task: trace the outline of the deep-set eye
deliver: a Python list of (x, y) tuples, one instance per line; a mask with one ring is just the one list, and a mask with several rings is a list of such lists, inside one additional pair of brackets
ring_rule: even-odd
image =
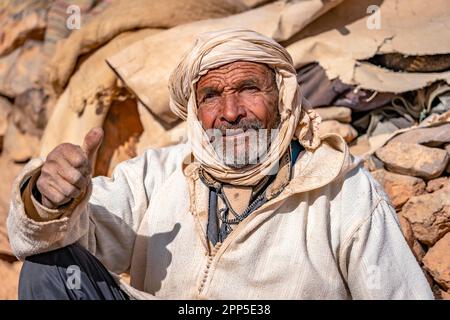
[(216, 97), (218, 96), (218, 93), (214, 92), (209, 92), (211, 93), (206, 93), (203, 97), (201, 102), (206, 102), (206, 101)]
[(241, 89), (243, 91), (259, 91), (259, 88), (258, 87), (253, 85), (248, 85), (250, 86), (246, 86)]

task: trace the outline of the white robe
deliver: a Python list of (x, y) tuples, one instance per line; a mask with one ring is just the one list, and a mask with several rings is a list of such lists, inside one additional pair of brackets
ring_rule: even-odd
[(241, 222), (222, 244), (209, 249), (206, 234), (208, 210), (208, 188), (200, 181), (194, 165), (182, 165), (189, 152), (187, 144), (147, 151), (141, 156), (117, 165), (112, 178), (95, 177), (87, 194), (72, 211), (50, 210), (36, 204), (38, 211), (47, 221), (37, 222), (26, 215), (20, 192), (21, 183), (40, 169), (44, 159), (34, 159), (27, 165), (14, 184), (13, 197), (8, 219), (8, 229), (12, 249), (19, 259), (65, 246), (78, 241), (97, 257), (113, 273), (131, 272), (131, 286), (121, 283), (122, 288), (135, 298), (190, 299), (434, 299), (429, 284), (402, 235), (395, 211), (382, 188), (363, 167), (360, 159), (350, 156), (345, 141), (336, 135), (329, 134), (316, 151), (301, 154), (294, 167), (293, 178), (281, 194), (266, 203)]

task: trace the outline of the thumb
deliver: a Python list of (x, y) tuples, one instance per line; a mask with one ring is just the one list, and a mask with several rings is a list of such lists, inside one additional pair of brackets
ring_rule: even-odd
[(102, 128), (100, 127), (96, 127), (92, 129), (86, 134), (82, 147), (82, 148), (85, 153), (87, 157), (93, 173), (96, 157), (96, 154), (103, 140), (104, 133)]

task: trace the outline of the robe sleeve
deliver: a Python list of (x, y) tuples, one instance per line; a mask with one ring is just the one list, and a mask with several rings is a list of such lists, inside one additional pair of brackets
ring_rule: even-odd
[(408, 245), (401, 231), (395, 210), (387, 199), (381, 198), (370, 216), (364, 220), (351, 236), (345, 249), (345, 258), (347, 262), (347, 284), (353, 299), (433, 299), (433, 295), (425, 276)]
[[(83, 197), (57, 210), (45, 208), (31, 195), (31, 199), (24, 199), (26, 190), (31, 190), (27, 183), (35, 183), (37, 179), (32, 179), (38, 175), (44, 162), (42, 158), (31, 160), (15, 180), (13, 187), (13, 192), (7, 223), (11, 247), (14, 254), (22, 261), (28, 256), (60, 248), (78, 242), (88, 249), (94, 255), (111, 271), (117, 273), (126, 272), (130, 267), (134, 244), (140, 224), (154, 194), (167, 176), (175, 170), (178, 157), (177, 152), (168, 152), (169, 147), (164, 149), (148, 150), (142, 155), (124, 162), (116, 166), (111, 178), (100, 176), (94, 178)], [(30, 210), (30, 203), (33, 204), (35, 210)]]

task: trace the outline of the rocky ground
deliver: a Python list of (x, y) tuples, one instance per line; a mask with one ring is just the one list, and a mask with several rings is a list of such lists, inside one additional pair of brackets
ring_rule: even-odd
[[(376, 156), (383, 162), (383, 166), (372, 171), (372, 175), (377, 179), (384, 188), (397, 211), (401, 227), (406, 240), (427, 277), (436, 296), (445, 299), (450, 298), (450, 180), (448, 176), (450, 172), (449, 161), (449, 149), (450, 123), (436, 128), (418, 129), (411, 131), (414, 135), (406, 133), (395, 138), (386, 145), (376, 151)], [(446, 135), (446, 139), (438, 142), (436, 138), (439, 130)]]

